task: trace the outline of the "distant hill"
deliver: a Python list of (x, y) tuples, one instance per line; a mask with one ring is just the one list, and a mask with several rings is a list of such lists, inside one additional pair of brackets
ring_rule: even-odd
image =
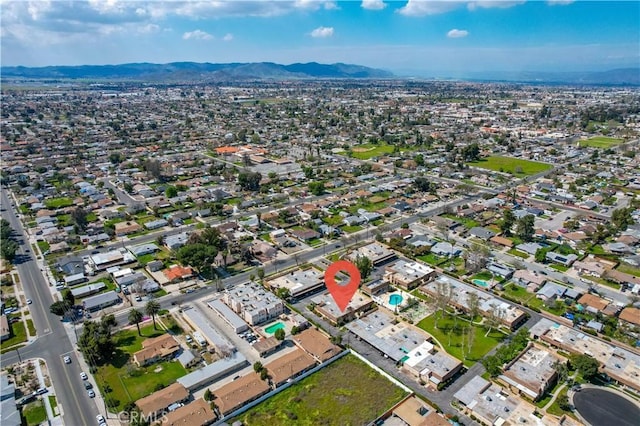
[(393, 74), (387, 71), (356, 65), (339, 63), (331, 64), (320, 64), (315, 62), (284, 65), (269, 62), (249, 63), (228, 63), (224, 64), (185, 62), (176, 62), (167, 64), (135, 63), (116, 65), (49, 66), (45, 67), (0, 67), (1, 78), (54, 79), (101, 79), (175, 81), (227, 81), (231, 80), (294, 79), (336, 78), (355, 79), (392, 78)]

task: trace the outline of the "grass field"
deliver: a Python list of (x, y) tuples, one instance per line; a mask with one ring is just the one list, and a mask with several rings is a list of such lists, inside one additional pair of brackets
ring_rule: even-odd
[(265, 425), (363, 425), (368, 424), (404, 397), (407, 394), (354, 356), (348, 355), (253, 408), (239, 418), (246, 426)]
[(485, 169), (513, 174), (513, 175), (521, 177), (536, 174), (552, 168), (552, 165), (544, 163), (510, 157), (492, 156), (478, 161), (468, 163), (469, 165)]
[[(473, 325), (466, 321), (458, 320), (457, 326), (453, 315), (447, 314), (442, 318), (440, 318), (440, 312), (436, 312), (418, 323), (417, 326), (430, 334), (441, 343), (447, 352), (453, 356), (463, 361), (466, 366), (470, 366), (478, 361), (501, 341), (506, 337), (501, 331), (493, 330), (485, 337), (487, 329), (481, 326)], [(462, 346), (463, 338), (466, 346), (468, 341), (461, 328), (474, 327), (475, 335), (471, 349), (465, 359)], [(438, 328), (436, 328), (436, 319)]]
[(45, 200), (44, 205), (49, 209), (55, 209), (63, 207), (67, 207), (73, 205), (73, 200), (69, 198), (65, 197), (60, 197), (62, 198), (55, 198), (47, 200)]
[[(165, 387), (186, 374), (186, 371), (178, 361), (169, 361), (157, 363), (141, 368), (136, 368), (131, 362), (131, 355), (142, 348), (142, 343), (144, 339), (164, 334), (165, 330), (153, 330), (153, 324), (141, 327), (142, 337), (138, 336), (137, 329), (135, 328), (119, 332), (113, 337), (117, 347), (116, 352), (110, 364), (99, 366), (96, 376), (103, 394), (117, 401), (117, 409), (121, 409), (130, 401), (134, 401), (152, 393), (161, 386)], [(106, 383), (110, 387), (110, 392), (104, 392)]]
[(586, 140), (578, 142), (580, 147), (607, 148), (621, 144), (623, 141), (620, 139), (608, 137), (601, 136), (597, 136)]
[(46, 410), (42, 401), (43, 400), (38, 400), (24, 406), (22, 412), (26, 425), (30, 426), (33, 425), (38, 425), (43, 422), (47, 420)]
[(18, 344), (23, 342), (27, 339), (26, 335), (26, 331), (24, 323), (21, 320), (10, 325), (11, 331), (11, 337), (0, 344), (0, 348), (4, 350)]
[(352, 157), (362, 160), (366, 160), (374, 157), (383, 155), (393, 153), (395, 147), (391, 145), (382, 144), (378, 145), (370, 144), (362, 144), (353, 147), (352, 152)]

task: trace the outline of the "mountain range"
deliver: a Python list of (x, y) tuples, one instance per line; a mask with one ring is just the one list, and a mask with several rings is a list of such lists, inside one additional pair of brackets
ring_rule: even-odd
[(342, 79), (367, 79), (394, 78), (393, 74), (387, 71), (358, 65), (340, 63), (330, 64), (322, 64), (314, 62), (283, 65), (269, 62), (247, 63), (212, 63), (174, 62), (169, 64), (135, 63), (112, 65), (50, 66), (42, 67), (33, 67), (13, 66), (0, 68), (1, 78), (52, 79), (89, 79), (163, 81), (212, 81), (305, 79), (331, 78)]

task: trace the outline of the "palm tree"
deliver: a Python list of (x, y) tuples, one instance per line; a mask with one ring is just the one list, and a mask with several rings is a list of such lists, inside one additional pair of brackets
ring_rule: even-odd
[(141, 336), (141, 333), (139, 323), (142, 321), (143, 317), (143, 313), (139, 310), (135, 308), (132, 308), (129, 312), (128, 316), (128, 320), (130, 324), (136, 324), (139, 336)]
[(154, 327), (154, 330), (156, 330), (156, 322), (155, 318), (156, 314), (158, 314), (161, 308), (160, 304), (156, 301), (155, 300), (151, 300), (146, 304), (145, 309), (146, 314), (152, 316), (153, 323)]

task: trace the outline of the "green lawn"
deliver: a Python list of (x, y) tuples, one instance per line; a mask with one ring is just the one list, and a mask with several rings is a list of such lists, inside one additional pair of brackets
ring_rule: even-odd
[(354, 225), (356, 226), (344, 226), (340, 229), (343, 229), (341, 230), (347, 233), (353, 233), (359, 231), (363, 229), (363, 227), (358, 225)]
[(620, 263), (616, 269), (619, 271), (639, 277), (640, 277), (640, 268), (634, 266), (624, 262), (620, 262)]
[(388, 154), (393, 153), (395, 147), (391, 145), (381, 144), (377, 145), (371, 144), (360, 144), (362, 145), (357, 145), (352, 148), (352, 157), (362, 160), (367, 160), (371, 158)]
[(533, 175), (552, 168), (552, 165), (544, 163), (521, 159), (510, 157), (493, 156), (477, 161), (468, 163), (469, 165), (485, 169), (509, 173), (519, 177)]
[(38, 400), (25, 405), (22, 410), (22, 413), (25, 421), (28, 426), (34, 425), (38, 425), (43, 422), (47, 420), (46, 410), (42, 401), (43, 400)]
[(343, 223), (343, 218), (340, 216), (336, 214), (337, 215), (324, 217), (322, 220), (328, 225), (331, 226), (338, 226)]
[(535, 294), (529, 293), (526, 289), (515, 284), (512, 283), (505, 286), (504, 289), (503, 294), (508, 296), (524, 305), (540, 309), (544, 306), (544, 302), (540, 299), (537, 298)]
[(157, 259), (155, 258), (157, 257), (155, 253), (147, 253), (149, 254), (142, 255), (137, 258), (138, 262), (145, 265)]
[(369, 423), (406, 396), (406, 392), (396, 386), (354, 356), (348, 355), (256, 406), (238, 418), (247, 426), (262, 425), (364, 425)]
[(521, 251), (514, 248), (508, 250), (508, 254), (525, 259), (527, 259), (529, 256), (530, 255), (526, 253)]
[(604, 148), (609, 148), (620, 144), (624, 141), (620, 140), (622, 139), (601, 136), (597, 136), (591, 138), (587, 140), (581, 141), (579, 142), (579, 146), (583, 147)]
[(51, 408), (55, 416), (56, 413), (57, 403), (56, 397), (53, 395), (49, 395), (48, 397)]
[(0, 349), (5, 349), (9, 348), (14, 345), (21, 343), (27, 340), (26, 334), (26, 330), (23, 322), (21, 321), (10, 324), (11, 332), (11, 337), (8, 339), (0, 343)]
[(73, 205), (73, 201), (71, 198), (65, 197), (59, 197), (61, 198), (57, 198), (49, 199), (44, 201), (45, 206), (49, 209), (55, 209), (59, 208), (66, 207)]
[(50, 246), (48, 242), (47, 241), (39, 240), (38, 239), (37, 244), (41, 252), (43, 253), (49, 250), (50, 248)]
[[(117, 405), (117, 409), (122, 409), (130, 401), (134, 401), (152, 393), (161, 385), (166, 386), (174, 382), (178, 378), (186, 374), (186, 371), (178, 361), (168, 361), (154, 364), (138, 369), (131, 361), (131, 355), (142, 348), (142, 343), (144, 339), (158, 336), (166, 332), (162, 330), (153, 330), (153, 324), (141, 327), (142, 337), (138, 336), (136, 328), (120, 331), (113, 336), (117, 348), (114, 356), (110, 363), (99, 367), (95, 376), (103, 394), (113, 400), (113, 406)], [(111, 392), (105, 392), (105, 382), (109, 387)]]
[(36, 336), (36, 329), (35, 327), (32, 319), (27, 319), (26, 321), (30, 336)]
[[(486, 330), (483, 326), (471, 325), (467, 321), (459, 320), (456, 322), (453, 315), (447, 313), (444, 317), (440, 318), (440, 312), (436, 312), (418, 323), (417, 326), (430, 334), (441, 343), (447, 352), (453, 356), (463, 361), (466, 366), (470, 366), (478, 361), (501, 341), (506, 337), (501, 331), (493, 330), (485, 338)], [(474, 327), (475, 337), (470, 352), (464, 351), (469, 354), (464, 356), (462, 345), (463, 337), (466, 345), (468, 341), (462, 329), (470, 327)], [(436, 329), (436, 319), (438, 327)]]
[(438, 256), (432, 253), (428, 253), (428, 254), (416, 257), (420, 260), (421, 260), (426, 263), (433, 266), (438, 265), (445, 260), (445, 259)]

